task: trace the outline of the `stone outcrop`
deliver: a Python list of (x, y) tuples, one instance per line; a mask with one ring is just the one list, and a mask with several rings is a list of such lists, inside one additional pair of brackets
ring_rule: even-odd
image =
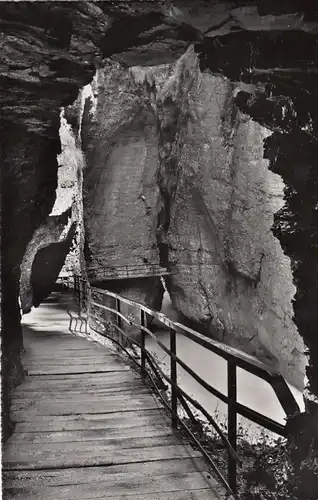
[(33, 295), (33, 305), (36, 307), (50, 294), (59, 275), (65, 261), (66, 256), (70, 251), (76, 228), (76, 223), (73, 223), (63, 239), (40, 248), (36, 254), (32, 265), (31, 278), (31, 283)]
[(30, 312), (33, 305), (38, 305), (37, 296), (42, 294), (39, 289), (43, 289), (43, 281), (47, 283), (48, 292), (52, 289), (52, 285), (56, 280), (54, 277), (56, 273), (51, 269), (52, 263), (49, 258), (43, 260), (38, 254), (39, 251), (43, 255), (43, 250), (53, 245), (56, 253), (55, 257), (59, 256), (58, 261), (62, 260), (62, 264), (57, 274), (59, 273), (65, 259), (64, 248), (63, 242), (67, 241), (69, 247), (74, 234), (74, 225), (70, 226), (71, 208), (57, 216), (49, 216), (45, 224), (42, 224), (35, 232), (26, 249), (21, 265), (20, 288), (20, 295), (21, 307), (23, 314)]

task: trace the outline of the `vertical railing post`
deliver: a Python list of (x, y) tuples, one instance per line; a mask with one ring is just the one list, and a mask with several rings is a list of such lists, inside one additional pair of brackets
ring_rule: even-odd
[(81, 278), (80, 279), (80, 310), (82, 314), (83, 306), (83, 301), (84, 303), (83, 298), (84, 295), (83, 290), (83, 282)]
[[(171, 389), (171, 399), (172, 419), (171, 423), (172, 427), (176, 429), (178, 420), (177, 417), (177, 363), (175, 359), (170, 355), (171, 365), (171, 380), (172, 384)], [(174, 329), (170, 329), (170, 350), (172, 354), (176, 355), (176, 332)]]
[(91, 311), (91, 290), (89, 285), (88, 284), (87, 299), (87, 312), (86, 329), (86, 333), (88, 336), (89, 332), (88, 330), (90, 317)]
[[(227, 367), (227, 374), (228, 396), (228, 437), (229, 441), (234, 449), (235, 451), (237, 448), (237, 414), (236, 410), (237, 396), (237, 368), (234, 360), (228, 360)], [(236, 493), (237, 486), (236, 485), (236, 461), (233, 456), (229, 452), (228, 457), (228, 478), (229, 484), (233, 492)]]
[[(116, 309), (119, 314), (121, 309), (120, 306), (120, 299), (118, 298), (116, 298)], [(118, 327), (121, 328), (121, 317), (118, 315), (116, 315), (116, 322)]]
[[(141, 374), (144, 379), (146, 375), (145, 366), (146, 361), (145, 348), (145, 332), (142, 328), (141, 331)], [(140, 313), (141, 313), (140, 319), (141, 321), (141, 326), (145, 327), (145, 312), (141, 309)]]
[(79, 292), (78, 277), (76, 274), (74, 277), (74, 297), (77, 304), (78, 306), (79, 304)]
[(86, 312), (87, 310), (87, 282), (84, 280), (82, 281), (83, 285), (83, 311)]
[[(119, 314), (121, 310), (121, 308), (120, 299), (118, 298), (116, 298), (116, 310)], [(121, 318), (117, 313), (116, 318), (116, 323), (119, 329), (120, 327), (121, 329)], [(119, 331), (120, 330), (116, 330), (117, 332), (117, 340), (121, 339), (122, 342), (122, 336)]]
[(80, 279), (78, 275), (77, 278), (77, 286), (76, 284), (77, 288), (76, 290), (77, 296), (77, 304), (79, 308), (80, 306)]

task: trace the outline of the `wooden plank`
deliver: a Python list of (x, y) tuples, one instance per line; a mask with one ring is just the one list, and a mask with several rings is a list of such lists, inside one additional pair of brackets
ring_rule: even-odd
[(41, 354), (37, 353), (35, 356), (33, 353), (25, 353), (22, 358), (28, 361), (33, 360), (43, 362), (53, 362), (61, 360), (66, 360), (70, 361), (70, 359), (75, 361), (78, 360), (92, 359), (96, 360), (100, 359), (103, 360), (114, 359), (118, 359), (118, 355), (114, 352), (109, 351), (105, 349), (105, 352), (97, 351), (98, 352), (93, 352), (89, 350), (85, 352), (81, 351), (78, 355), (78, 351), (74, 351), (64, 350), (59, 353), (54, 353), (50, 356), (46, 353)]
[(102, 364), (98, 365), (94, 364), (85, 364), (77, 366), (70, 365), (68, 366), (54, 366), (46, 367), (45, 365), (42, 367), (35, 364), (30, 366), (28, 364), (24, 367), (28, 370), (28, 375), (38, 375), (61, 374), (84, 373), (110, 372), (119, 371), (126, 371), (130, 370), (129, 366), (122, 364), (123, 365), (117, 364), (107, 364), (109, 365)]
[(63, 325), (59, 327), (59, 332), (53, 332), (48, 331), (48, 323), (43, 325), (43, 330), (34, 330), (28, 335), (24, 337), (27, 344), (30, 343), (31, 346), (35, 344), (35, 342), (43, 346), (48, 342), (51, 343), (55, 342), (57, 348), (63, 344), (69, 344), (73, 343), (74, 347), (80, 347), (85, 348), (88, 339), (82, 335), (73, 335), (68, 332), (60, 333), (63, 329)]
[[(95, 342), (86, 341), (86, 347), (77, 346), (71, 343), (66, 349), (71, 352), (75, 355), (85, 355), (87, 352), (92, 353), (96, 352), (98, 355), (102, 352), (113, 352), (113, 351)], [(41, 344), (37, 342), (29, 347), (25, 347), (25, 353), (28, 354), (28, 353), (38, 355), (42, 354), (47, 355), (49, 354), (45, 347), (40, 345)], [(64, 352), (65, 348), (56, 344), (52, 353), (52, 355), (58, 355)]]
[(59, 469), (8, 471), (3, 473), (3, 478), (8, 487), (23, 487), (32, 485), (35, 482), (41, 483), (42, 486), (51, 486), (71, 484), (80, 484), (102, 480), (107, 481), (109, 477), (124, 477), (128, 475), (131, 477), (137, 476), (147, 480), (148, 477), (160, 475), (191, 472), (206, 470), (206, 465), (204, 460), (201, 456), (200, 458), (181, 458), (173, 460), (161, 460), (150, 462), (133, 463), (109, 466), (92, 467), (88, 468)]
[[(231, 500), (233, 497), (227, 497), (224, 493), (220, 488), (209, 488), (211, 489), (190, 490), (178, 491), (160, 492), (156, 492), (147, 494), (147, 500)], [(144, 494), (138, 495), (122, 494), (113, 496), (108, 498), (107, 494), (103, 497), (98, 500), (106, 500), (109, 498), (112, 500), (145, 500)], [(96, 500), (92, 497), (91, 497), (84, 500)], [(29, 497), (24, 500), (34, 500)], [(70, 498), (67, 500), (75, 500)], [(8, 497), (8, 500), (11, 500), (11, 498)]]
[[(121, 450), (128, 449), (146, 448), (151, 447), (172, 445), (178, 442), (175, 434), (171, 433), (170, 428), (168, 433), (161, 436), (142, 436), (123, 438), (119, 436), (111, 437), (101, 437), (96, 442), (91, 440), (83, 441), (65, 441), (63, 444), (63, 453), (68, 453), (72, 454), (77, 452), (80, 453), (94, 448), (98, 454), (104, 449), (112, 450), (121, 448)], [(6, 453), (8, 457), (17, 457), (25, 455), (36, 456), (40, 454), (47, 455), (51, 454), (56, 456), (56, 452), (61, 450), (61, 442), (31, 443), (17, 443), (10, 439), (5, 444)]]
[(146, 482), (141, 476), (107, 476), (107, 481), (102, 481), (95, 483), (75, 485), (75, 484), (56, 486), (53, 488), (44, 488), (40, 485), (31, 487), (17, 488), (12, 488), (19, 499), (19, 492), (33, 495), (33, 500), (56, 500), (57, 496), (61, 500), (72, 498), (78, 498), (85, 499), (93, 497), (96, 499), (105, 498), (106, 492), (108, 497), (132, 493), (146, 495), (156, 492), (183, 491), (190, 488), (195, 489), (210, 489), (211, 485), (215, 484), (215, 480), (206, 478), (208, 474), (200, 472), (190, 472), (186, 473), (178, 473), (148, 477)]
[[(74, 351), (80, 350), (84, 350), (86, 345), (88, 351), (90, 343), (84, 337), (80, 340), (77, 338), (67, 337), (58, 339), (49, 337), (38, 338), (34, 337), (30, 343), (24, 343), (26, 352), (28, 351), (32, 351), (32, 348), (36, 346), (37, 351), (48, 352), (52, 351), (54, 353), (55, 351), (67, 349)], [(96, 349), (95, 344), (92, 348)]]
[(55, 443), (93, 441), (116, 439), (135, 438), (172, 435), (171, 427), (160, 422), (156, 426), (155, 424), (139, 426), (132, 426), (124, 428), (110, 428), (92, 429), (76, 431), (46, 432), (26, 432), (14, 433), (10, 440), (10, 444), (25, 443)]
[[(97, 390), (93, 387), (89, 390), (76, 391), (52, 392), (49, 393), (50, 401), (56, 403), (64, 403), (66, 406), (71, 399), (74, 402), (91, 402), (91, 404), (104, 401), (110, 396), (119, 396), (117, 395), (130, 396), (132, 392), (136, 396), (152, 395), (151, 389), (145, 386), (136, 386), (135, 388), (129, 387), (125, 389), (121, 390), (119, 388), (116, 390), (109, 388), (109, 390), (102, 390), (104, 389)], [(36, 391), (23, 395), (13, 396), (10, 402), (14, 405), (21, 405), (19, 403), (30, 402), (30, 399), (37, 400), (39, 404), (46, 404), (48, 393), (44, 391), (40, 392)]]
[(31, 401), (30, 404), (16, 403), (12, 405), (11, 412), (13, 420), (26, 420), (36, 415), (43, 416), (45, 415), (54, 417), (60, 415), (76, 415), (84, 413), (98, 414), (105, 413), (114, 413), (122, 411), (131, 411), (137, 409), (153, 409), (158, 408), (158, 404), (151, 395), (145, 395), (138, 398), (132, 398), (127, 399), (123, 397), (114, 401), (110, 401), (111, 395), (104, 401), (91, 399), (82, 402), (80, 401), (76, 402), (70, 401), (66, 406), (65, 402), (48, 402), (41, 405)]
[(75, 361), (79, 359), (83, 360), (88, 359), (96, 360), (101, 359), (109, 360), (115, 359), (122, 360), (119, 358), (117, 353), (109, 351), (105, 349), (105, 352), (95, 352), (87, 351), (84, 355), (84, 353), (79, 356), (75, 353), (78, 351), (70, 351), (66, 349), (62, 352), (57, 354), (52, 352), (52, 356), (45, 355), (39, 354), (36, 355), (27, 353), (23, 355), (23, 359), (27, 361), (35, 361), (46, 362), (51, 363), (57, 361), (69, 360)]
[(74, 345), (85, 345), (84, 337), (76, 335), (72, 335), (69, 331), (63, 331), (66, 325), (61, 324), (57, 325), (59, 331), (50, 331), (53, 325), (50, 323), (50, 319), (48, 317), (48, 321), (44, 322), (43, 325), (37, 325), (37, 329), (32, 329), (32, 332), (28, 332), (28, 334), (24, 336), (26, 340), (31, 342), (35, 340), (42, 341), (59, 341), (59, 340), (68, 342), (75, 341)]
[(32, 358), (23, 358), (23, 365), (33, 367), (37, 366), (43, 368), (41, 367), (67, 366), (72, 364), (72, 366), (85, 365), (116, 365), (121, 366), (126, 364), (122, 360), (114, 355), (111, 356), (99, 357), (87, 355), (85, 358), (77, 358), (74, 356), (65, 355), (64, 357), (54, 358), (49, 360), (38, 358), (35, 360)]
[[(80, 337), (70, 336), (69, 338), (73, 339), (73, 342), (68, 342), (68, 349), (74, 351), (85, 351), (94, 349), (99, 351), (104, 348), (103, 346), (94, 340), (90, 336)], [(33, 338), (24, 339), (24, 346), (26, 351), (37, 352), (46, 352), (45, 347), (46, 343), (39, 338), (37, 339)], [(62, 350), (65, 348), (59, 342), (55, 342), (54, 353)], [(78, 339), (81, 342), (78, 345)], [(84, 339), (85, 345), (83, 342)]]
[(164, 424), (167, 422), (167, 417), (161, 408), (147, 409), (121, 412), (94, 414), (86, 414), (72, 415), (54, 416), (54, 420), (51, 416), (43, 416), (33, 415), (26, 421), (18, 418), (17, 414), (14, 415), (13, 421), (16, 422), (15, 429), (15, 433), (20, 432), (41, 432), (69, 430), (104, 429), (108, 430), (113, 428), (124, 429), (128, 427), (133, 427), (139, 425), (144, 426), (161, 422)]
[(115, 379), (119, 380), (123, 377), (131, 377), (132, 380), (134, 376), (138, 378), (138, 375), (130, 369), (124, 372), (120, 371), (114, 372), (84, 373), (70, 374), (65, 378), (58, 374), (43, 375), (35, 376), (31, 378), (27, 377), (23, 382), (22, 385), (25, 384), (41, 383), (45, 384), (45, 383), (49, 384), (50, 382), (55, 383), (61, 384), (80, 380), (99, 380), (103, 381)]
[[(124, 379), (120, 382), (116, 383), (106, 379), (105, 380), (91, 379), (90, 378), (86, 381), (80, 379), (71, 381), (65, 380), (60, 385), (58, 380), (53, 383), (46, 384), (46, 380), (41, 384), (37, 377), (35, 376), (30, 377), (30, 383), (25, 383), (15, 388), (12, 392), (12, 396), (25, 395), (27, 396), (29, 392), (60, 392), (71, 391), (69, 392), (84, 390), (92, 390), (96, 387), (96, 390), (104, 390), (106, 391), (112, 389), (116, 391), (121, 389), (119, 388), (127, 388), (131, 387), (131, 390), (140, 386), (147, 387), (145, 383), (137, 379)], [(107, 374), (115, 375), (130, 372), (107, 372)], [(90, 373), (86, 375), (90, 376), (99, 375), (101, 374)], [(38, 379), (32, 385), (32, 380), (36, 378)], [(101, 372), (102, 376), (105, 373)]]
[(50, 359), (53, 357), (57, 358), (66, 354), (69, 354), (70, 356), (81, 357), (89, 355), (104, 356), (112, 355), (116, 355), (116, 351), (102, 346), (99, 348), (92, 346), (87, 342), (88, 347), (85, 350), (81, 347), (75, 349), (73, 344), (63, 346), (57, 348), (56, 344), (53, 352), (48, 352), (47, 348), (42, 347), (41, 349), (39, 345), (35, 346), (38, 348), (30, 348), (26, 349), (22, 356), (26, 357), (31, 356), (29, 357), (44, 358)]
[(78, 384), (74, 385), (66, 385), (57, 388), (52, 386), (48, 388), (39, 388), (31, 387), (27, 388), (23, 387), (21, 390), (16, 390), (12, 393), (11, 400), (12, 402), (16, 399), (24, 399), (31, 398), (36, 399), (41, 396), (50, 394), (53, 398), (60, 394), (63, 398), (72, 396), (77, 393), (85, 395), (94, 394), (106, 394), (130, 392), (139, 393), (151, 392), (151, 389), (141, 381), (134, 381), (131, 383), (126, 382), (121, 384), (117, 384), (113, 386), (111, 384), (105, 385), (104, 383), (86, 384), (82, 387)]
[[(117, 390), (110, 388), (107, 390), (103, 389), (95, 390), (94, 386), (88, 389), (73, 391), (64, 391), (50, 392), (50, 403), (64, 403), (66, 406), (70, 400), (74, 403), (79, 403), (88, 401), (92, 403), (104, 401), (110, 396), (119, 397), (133, 397), (140, 397), (146, 395), (152, 395), (152, 392), (150, 388), (141, 384), (141, 385), (124, 389), (117, 388)], [(13, 406), (23, 404), (27, 404), (30, 408), (30, 401), (35, 400), (38, 405), (47, 404), (48, 394), (45, 390), (41, 391), (35, 391), (31, 393), (17, 395), (13, 395), (11, 399), (11, 403)]]
[(63, 409), (71, 409), (75, 406), (81, 405), (81, 404), (85, 405), (88, 403), (92, 405), (104, 401), (107, 407), (117, 406), (123, 404), (126, 410), (126, 405), (132, 403), (138, 405), (154, 403), (158, 406), (158, 403), (155, 399), (152, 393), (139, 395), (133, 393), (126, 393), (122, 395), (118, 393), (107, 395), (106, 399), (103, 395), (96, 395), (93, 393), (89, 393), (87, 397), (81, 394), (75, 394), (72, 400), (65, 401), (61, 394), (57, 394), (55, 398), (53, 395), (48, 399), (43, 393), (40, 399), (34, 400), (29, 398), (25, 399), (16, 399), (11, 406), (12, 413), (23, 410), (33, 408), (41, 408), (45, 406), (48, 415), (55, 415), (55, 413), (60, 407), (61, 404)]
[[(211, 488), (199, 489), (201, 490), (195, 489), (188, 490), (152, 492), (139, 494), (135, 494), (131, 491), (123, 492), (118, 495), (109, 496), (107, 489), (102, 492), (99, 492), (99, 496), (78, 497), (76, 498), (85, 498), (85, 500), (94, 500), (98, 497), (98, 500), (107, 500), (111, 498), (113, 500), (145, 500), (145, 494), (147, 499), (148, 500), (226, 500), (226, 496), (218, 489), (210, 487)], [(38, 496), (35, 496), (34, 490), (20, 489), (8, 489), (4, 490), (5, 496), (5, 500), (42, 500), (45, 498), (50, 498), (56, 500), (60, 500), (59, 492), (57, 487), (54, 491), (55, 496), (51, 497), (46, 497), (47, 489), (38, 490)], [(69, 496), (64, 496), (62, 500), (74, 500), (75, 497)]]
[(156, 446), (152, 446), (145, 448), (132, 448), (122, 449), (118, 446), (108, 447), (95, 445), (79, 450), (75, 447), (72, 452), (64, 445), (56, 450), (56, 456), (53, 455), (51, 450), (44, 451), (43, 445), (39, 446), (35, 457), (35, 451), (31, 452), (19, 450), (4, 450), (3, 470), (22, 469), (34, 469), (70, 467), (81, 467), (105, 465), (116, 465), (135, 462), (147, 462), (168, 459), (172, 459), (190, 457), (199, 457), (200, 453), (195, 451), (191, 448), (174, 441), (174, 444)]
[(50, 382), (59, 381), (59, 384), (68, 383), (69, 381), (74, 382), (81, 380), (83, 381), (88, 380), (97, 381), (99, 380), (107, 382), (108, 381), (113, 383), (117, 380), (140, 380), (140, 376), (134, 371), (130, 369), (125, 372), (112, 373), (112, 372), (101, 373), (91, 374), (70, 374), (67, 378), (63, 378), (57, 374), (51, 374), (47, 376), (43, 375), (38, 377), (34, 376), (31, 378), (26, 377), (23, 381), (21, 385), (26, 385), (38, 383), (49, 384)]

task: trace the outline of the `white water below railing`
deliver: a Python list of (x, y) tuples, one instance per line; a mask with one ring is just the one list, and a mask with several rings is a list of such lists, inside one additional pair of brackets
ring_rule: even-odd
[[(189, 339), (177, 333), (177, 351), (180, 358), (199, 375), (214, 387), (223, 393), (227, 394), (227, 364), (226, 360)], [(238, 402), (243, 404), (282, 424), (285, 424), (285, 414), (270, 384), (258, 377), (238, 367), (237, 378)], [(211, 394), (198, 383), (182, 368), (178, 366), (178, 385), (194, 398), (213, 416), (217, 415), (217, 421), (226, 423), (227, 405)], [(238, 415), (238, 424), (242, 426), (243, 432), (250, 442), (257, 442), (264, 433), (275, 440), (279, 436)], [(158, 359), (163, 369), (170, 370), (169, 357), (152, 338), (147, 337), (146, 346)], [(172, 308), (169, 295), (165, 291), (161, 312), (174, 321), (178, 321), (178, 313)], [(304, 402), (302, 394), (298, 389), (288, 384), (301, 410), (304, 411)], [(156, 333), (159, 340), (169, 347), (170, 338), (168, 330), (158, 329)]]

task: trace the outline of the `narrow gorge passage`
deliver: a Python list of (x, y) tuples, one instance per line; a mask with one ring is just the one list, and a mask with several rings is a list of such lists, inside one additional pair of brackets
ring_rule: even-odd
[[(117, 291), (122, 296), (159, 310), (163, 291), (158, 274), (149, 277), (152, 263), (167, 267), (167, 287), (176, 313), (198, 332), (263, 361), (304, 393), (304, 404), (287, 419), (288, 438), (282, 460), (271, 470), (269, 461), (262, 462), (261, 469), (275, 478), (277, 485), (271, 489), (259, 476), (243, 500), (259, 497), (316, 500), (318, 496), (318, 260), (317, 255), (318, 241), (318, 8), (316, 0), (248, 0), (226, 1), (186, 0), (77, 1), (75, 2), (0, 2), (0, 151), (2, 194), (1, 217), (1, 260), (2, 422), (4, 443), (15, 429), (10, 414), (12, 392), (25, 380), (20, 305), (25, 314), (42, 301), (52, 289), (65, 257), (64, 276), (79, 274), (92, 284)], [(114, 266), (144, 265), (148, 271), (137, 279), (105, 280), (105, 269)], [(193, 350), (179, 341), (186, 357)], [(210, 364), (201, 351), (194, 355)], [(267, 487), (266, 495), (256, 488)], [(245, 388), (252, 380), (242, 380)]]

